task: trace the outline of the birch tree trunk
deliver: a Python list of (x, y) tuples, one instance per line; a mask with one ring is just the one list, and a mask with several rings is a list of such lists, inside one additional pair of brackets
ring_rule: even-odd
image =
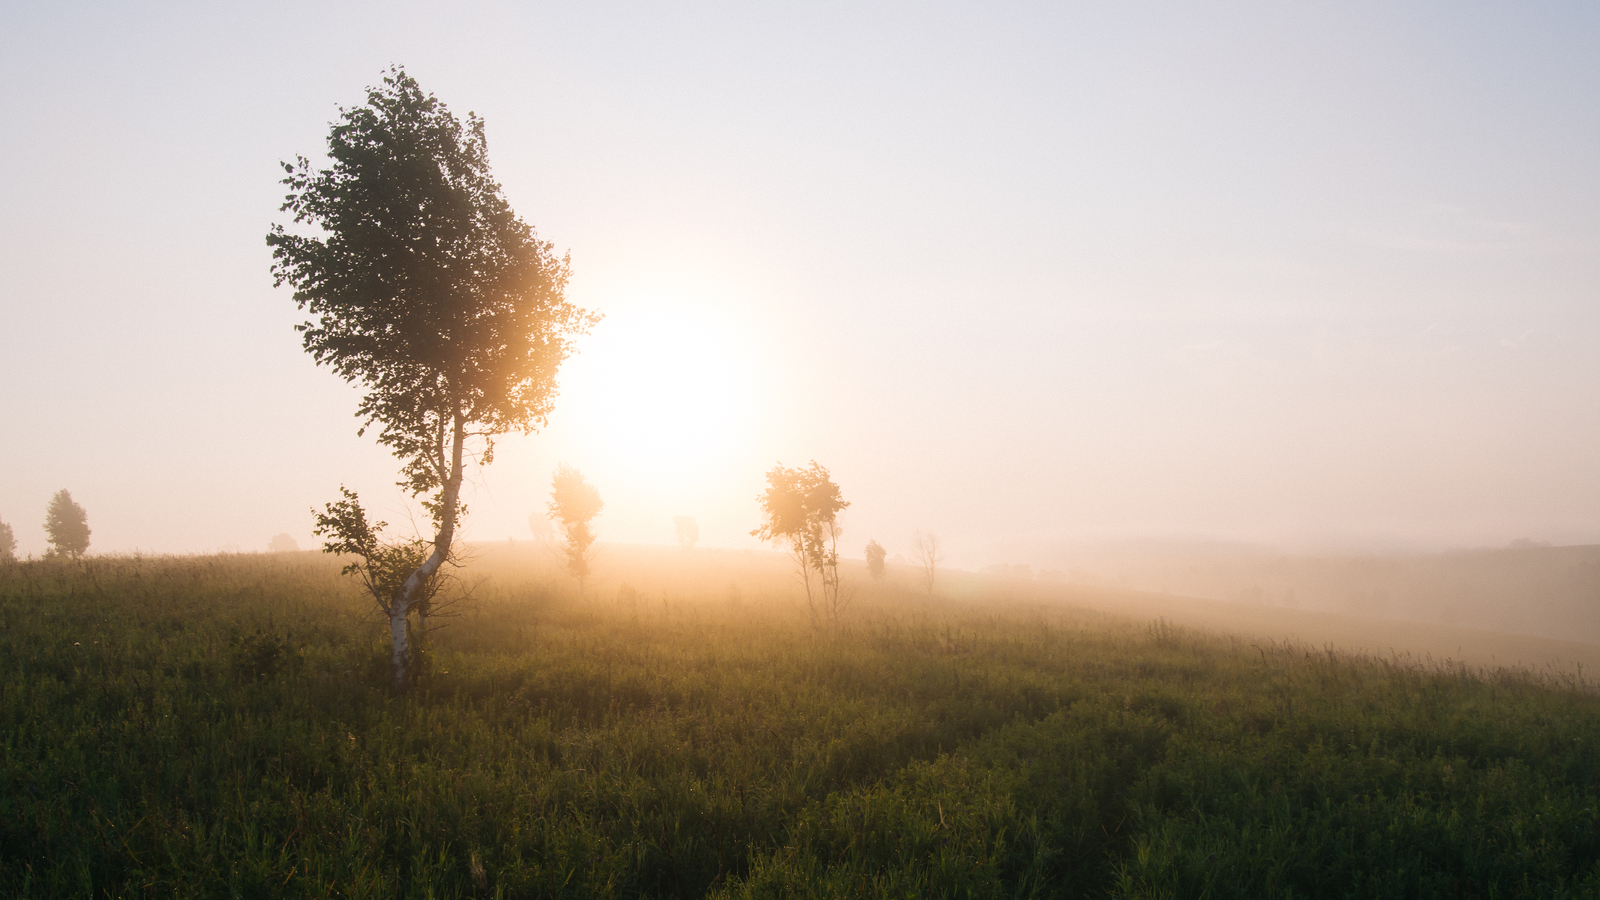
[(392, 671), (395, 687), (403, 690), (408, 685), (412, 667), (412, 655), (407, 627), (407, 619), (424, 586), (435, 574), (447, 558), (453, 539), (463, 472), (463, 448), (465, 436), (464, 417), (458, 408), (453, 418), (449, 469), (442, 488), (440, 527), (435, 539), (432, 554), (408, 577), (390, 606), (390, 628), (392, 644)]
[(406, 622), (410, 606), (403, 598), (397, 598), (390, 606), (390, 629), (392, 645), (391, 666), (395, 686), (402, 689), (406, 686), (408, 673), (410, 668), (410, 655), (409, 638)]

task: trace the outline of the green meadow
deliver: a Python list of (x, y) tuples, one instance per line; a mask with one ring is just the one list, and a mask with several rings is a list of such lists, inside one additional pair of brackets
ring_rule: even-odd
[(839, 628), (811, 629), (781, 562), (771, 554), (610, 548), (600, 564), (606, 577), (581, 598), (540, 547), (484, 546), (453, 588), (456, 614), (427, 636), (426, 676), (407, 694), (389, 689), (385, 632), (332, 559), (315, 553), (32, 561), (0, 566), (0, 889), (4, 897), (910, 897), (1559, 897), (1600, 894), (1600, 699), (1580, 678), (1356, 656), (1138, 621), (1088, 609), (1108, 597), (973, 587), (936, 597), (848, 572), (857, 595)]

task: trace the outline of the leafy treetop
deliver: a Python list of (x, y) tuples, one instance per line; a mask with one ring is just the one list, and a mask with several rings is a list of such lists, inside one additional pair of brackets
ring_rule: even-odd
[(345, 379), (367, 389), (357, 413), (404, 462), (404, 485), (417, 495), (438, 488), (451, 477), (451, 431), (484, 438), (484, 462), (492, 460), (493, 436), (513, 431), (529, 433), (544, 424), (552, 407), (559, 364), (572, 352), (570, 337), (583, 332), (600, 318), (564, 300), (570, 265), (513, 212), (488, 168), (484, 120), (469, 112), (465, 124), (402, 70), (395, 67), (368, 93), (366, 105), (342, 110), (328, 137), (329, 168), (315, 170), (304, 156), (284, 165), (289, 192), (281, 209), (321, 234), (296, 234), (276, 224), (266, 239), (273, 250), (275, 284), (293, 284), (295, 303), (315, 318), (298, 326), (306, 350)]
[(85, 553), (89, 545), (91, 532), (87, 524), (86, 510), (76, 503), (65, 488), (54, 494), (48, 507), (45, 528), (54, 553), (76, 558)]
[(813, 460), (807, 468), (776, 466), (767, 473), (768, 488), (758, 499), (763, 515), (763, 524), (750, 533), (764, 541), (788, 540), (810, 551), (807, 555), (820, 559), (823, 555), (822, 545), (827, 535), (828, 527), (836, 522), (837, 515), (851, 504), (844, 501), (838, 485), (832, 482), (828, 470)]

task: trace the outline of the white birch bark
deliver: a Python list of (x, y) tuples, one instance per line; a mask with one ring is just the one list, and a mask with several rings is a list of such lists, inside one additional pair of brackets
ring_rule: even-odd
[(432, 553), (407, 579), (390, 606), (390, 623), (393, 676), (396, 687), (402, 689), (406, 687), (411, 668), (411, 649), (406, 625), (408, 616), (424, 584), (436, 573), (448, 556), (454, 534), (460, 487), (463, 476), (463, 448), (465, 436), (465, 424), (459, 409), (453, 419), (451, 458), (441, 500), (441, 522)]

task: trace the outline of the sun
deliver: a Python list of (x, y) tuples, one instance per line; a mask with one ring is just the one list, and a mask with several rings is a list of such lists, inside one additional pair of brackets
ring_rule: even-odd
[(751, 342), (729, 318), (691, 304), (660, 299), (649, 299), (608, 307), (606, 317), (580, 345), (580, 354), (570, 362), (562, 393), (580, 443), (597, 458), (636, 477), (684, 477), (718, 467), (748, 445), (759, 425), (760, 369)]

